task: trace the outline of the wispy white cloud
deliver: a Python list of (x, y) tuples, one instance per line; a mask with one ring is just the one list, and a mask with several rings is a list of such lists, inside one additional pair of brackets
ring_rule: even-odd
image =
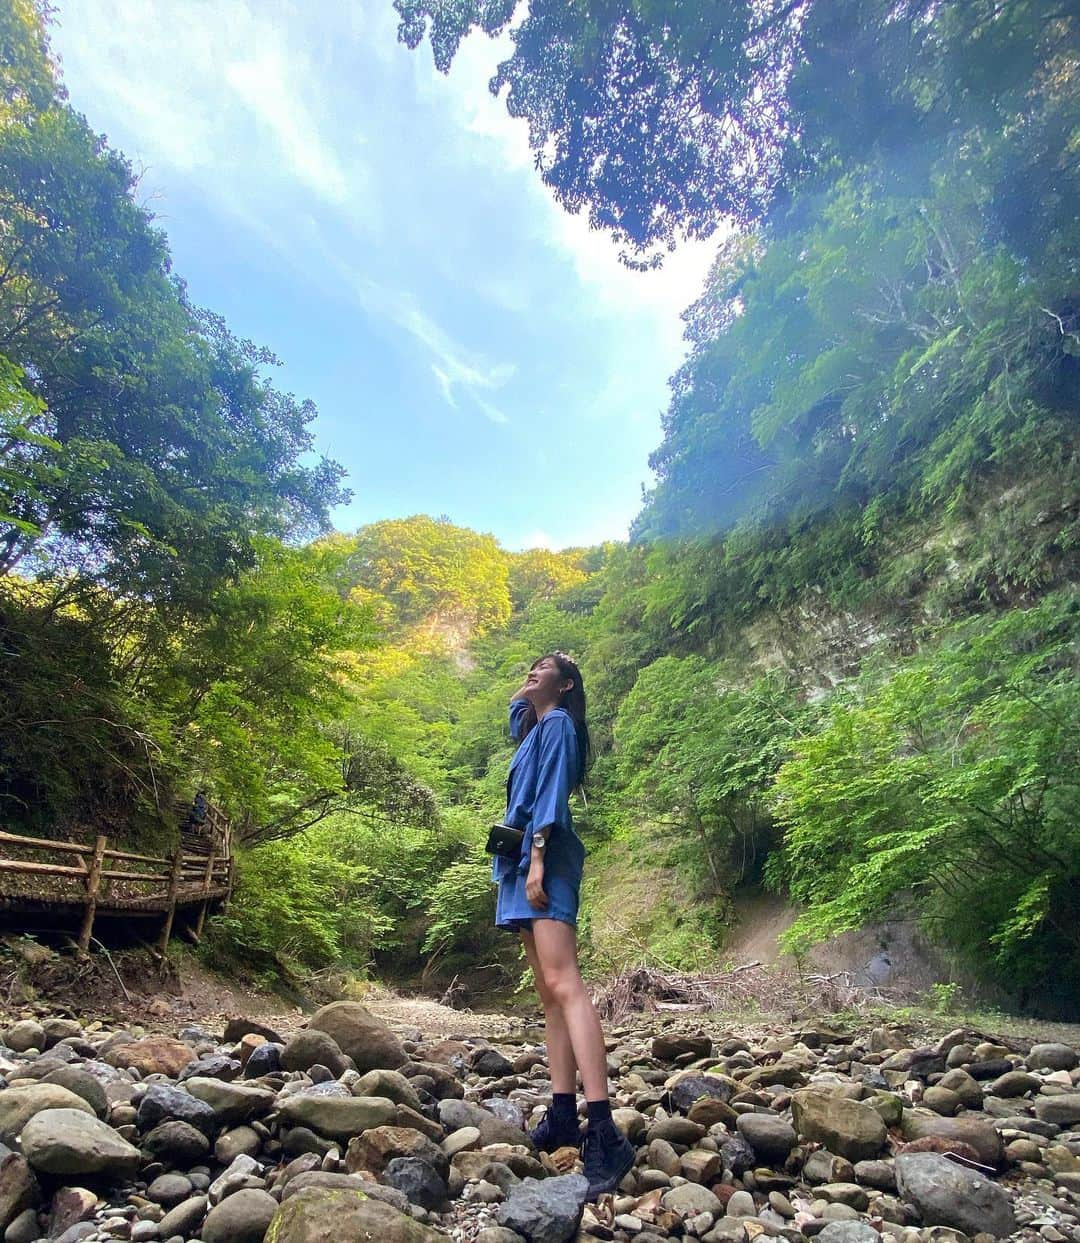
[(335, 286), (345, 276), (355, 298), (364, 311), (405, 331), (428, 355), (428, 365), (442, 398), (454, 410), (461, 408), (456, 396), (463, 392), (472, 405), (492, 423), (508, 423), (507, 415), (487, 397), (503, 388), (518, 370), (513, 363), (496, 363), (463, 346), (416, 304), (415, 297), (405, 290), (393, 290), (339, 263), (333, 270)]
[(449, 377), (438, 365), (432, 364), (431, 369), (445, 401), (449, 405), (453, 408), (457, 409), (457, 403)]
[(500, 409), (487, 400), (474, 396), (474, 402), (483, 414), (492, 422), (498, 424), (505, 424), (509, 422), (508, 416)]
[(400, 313), (399, 322), (443, 364), (452, 383), (462, 383), (466, 388), (493, 389), (501, 387), (514, 375), (515, 367), (507, 363), (489, 364), (461, 349), (436, 322), (416, 307), (409, 307), (406, 302)]
[(323, 197), (337, 203), (346, 202), (352, 189), (336, 153), (330, 145), (321, 138), (319, 129), (301, 95), (295, 77), (295, 70), (284, 57), (279, 45), (262, 45), (250, 56), (226, 65), (225, 79), (237, 97), (250, 113), (258, 126), (268, 132), (294, 177)]
[(222, 199), (267, 196), (271, 183), (299, 183), (329, 203), (344, 204), (366, 180), (364, 164), (357, 157), (355, 140), (349, 141), (348, 162), (324, 135), (326, 117), (332, 114), (323, 79), (308, 50), (288, 38), (288, 5), (275, 15), (252, 3), (209, 4), (191, 0), (101, 0), (78, 10), (79, 39), (65, 45), (64, 61), (81, 82), (112, 102), (136, 142), (124, 141), (130, 155), (148, 162), (152, 169), (174, 168), (185, 173), (217, 169), (219, 175), (205, 183)]

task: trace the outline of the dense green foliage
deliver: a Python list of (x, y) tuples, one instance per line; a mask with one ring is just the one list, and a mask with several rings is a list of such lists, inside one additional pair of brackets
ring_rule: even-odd
[(989, 951), (1003, 979), (1025, 978), (1029, 989), (1051, 984), (1066, 999), (1080, 986), (1077, 889), (1080, 878), (1080, 782), (1074, 766), (1080, 743), (1080, 599), (1070, 593), (1051, 596), (1034, 608), (953, 624), (930, 649), (885, 670), (870, 667), (855, 684), (834, 696), (819, 731), (801, 738), (776, 776), (773, 800), (785, 833), (784, 848), (769, 860), (772, 878), (810, 906), (789, 937), (794, 946), (894, 914), (906, 903), (974, 958)]

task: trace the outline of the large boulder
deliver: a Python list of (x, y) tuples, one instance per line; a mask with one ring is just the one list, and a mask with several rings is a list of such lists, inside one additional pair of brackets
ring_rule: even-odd
[(1000, 1187), (979, 1173), (959, 1165), (940, 1155), (929, 1153), (913, 1153), (896, 1156), (895, 1167), (898, 1188), (902, 1199), (918, 1208), (925, 1224), (949, 1226), (971, 1236), (983, 1233), (1005, 1238), (1017, 1228), (1009, 1198)]
[(43, 1078), (41, 1082), (58, 1084), (79, 1096), (91, 1106), (98, 1117), (104, 1117), (108, 1114), (109, 1104), (104, 1086), (93, 1075), (74, 1065), (62, 1065), (51, 1071)]
[(196, 1056), (194, 1050), (184, 1042), (163, 1035), (153, 1035), (117, 1045), (106, 1054), (104, 1060), (111, 1066), (138, 1070), (144, 1076), (158, 1072), (174, 1079)]
[(417, 1111), (421, 1110), (422, 1104), (419, 1096), (409, 1080), (398, 1071), (381, 1069), (367, 1072), (354, 1082), (351, 1089), (353, 1096), (384, 1097)]
[(333, 1139), (346, 1140), (369, 1129), (390, 1124), (396, 1118), (397, 1106), (386, 1098), (321, 1096), (303, 1092), (287, 1098), (280, 1104), (280, 1116), (287, 1125), (308, 1127), (320, 1134)]
[(445, 1243), (445, 1236), (421, 1224), (385, 1202), (371, 1198), (361, 1190), (342, 1187), (322, 1187), (308, 1186), (284, 1199), (266, 1235), (275, 1243), (338, 1243), (342, 1240), (377, 1240), (381, 1243)]
[(1065, 1044), (1048, 1042), (1033, 1044), (1025, 1062), (1029, 1069), (1054, 1071), (1074, 1069), (1080, 1062), (1080, 1057), (1076, 1050)]
[(116, 1181), (134, 1176), (142, 1160), (139, 1151), (114, 1130), (91, 1113), (76, 1109), (61, 1108), (42, 1111), (34, 1116), (23, 1129), (20, 1140), (24, 1156), (35, 1171), (62, 1176), (94, 1174)]
[(323, 1065), (337, 1078), (348, 1068), (343, 1053), (336, 1040), (325, 1031), (310, 1028), (294, 1035), (286, 1044), (280, 1055), (281, 1068), (290, 1071), (306, 1071), (316, 1065)]
[(45, 1050), (46, 1040), (46, 1034), (43, 1026), (35, 1020), (28, 1019), (19, 1021), (4, 1030), (2, 1034), (3, 1042), (9, 1049), (22, 1053), (35, 1049), (39, 1052)]
[(213, 1136), (219, 1126), (213, 1108), (204, 1101), (198, 1099), (185, 1088), (179, 1088), (171, 1084), (156, 1082), (148, 1086), (137, 1107), (136, 1123), (140, 1131), (148, 1131), (167, 1121), (183, 1122), (198, 1129), (208, 1136)]
[(387, 1164), (395, 1158), (411, 1157), (423, 1160), (445, 1178), (449, 1168), (448, 1157), (436, 1144), (415, 1129), (397, 1126), (379, 1126), (368, 1130), (350, 1140), (345, 1158), (346, 1170), (351, 1173), (365, 1170), (377, 1175), (382, 1173)]
[(511, 1188), (507, 1199), (497, 1210), (496, 1219), (498, 1224), (521, 1235), (530, 1243), (563, 1243), (575, 1235), (582, 1213), (589, 1184), (582, 1175), (568, 1174), (541, 1180), (530, 1178)]
[(264, 1116), (275, 1106), (276, 1095), (271, 1089), (248, 1084), (228, 1083), (212, 1078), (193, 1077), (184, 1082), (188, 1093), (211, 1108), (218, 1123), (230, 1126)]
[(177, 1120), (166, 1120), (153, 1127), (142, 1139), (142, 1147), (147, 1154), (163, 1163), (184, 1169), (200, 1162), (209, 1151), (210, 1143), (206, 1134), (189, 1123)]
[(357, 1002), (339, 1001), (322, 1007), (309, 1019), (308, 1028), (326, 1033), (332, 1038), (343, 1053), (352, 1058), (358, 1071), (362, 1073), (372, 1069), (397, 1069), (409, 1061), (400, 1041), (387, 1025)]
[(801, 1138), (822, 1143), (830, 1151), (838, 1154), (853, 1162), (871, 1158), (879, 1153), (886, 1140), (886, 1126), (880, 1115), (871, 1105), (818, 1089), (810, 1088), (795, 1093), (791, 1099), (795, 1129)]
[(261, 1243), (278, 1209), (278, 1202), (266, 1190), (247, 1188), (236, 1191), (211, 1209), (202, 1225), (201, 1236), (203, 1243)]
[(61, 1085), (27, 1081), (25, 1086), (17, 1083), (0, 1093), (0, 1143), (11, 1146), (30, 1119), (41, 1111), (56, 1109), (80, 1110), (90, 1116), (94, 1116), (94, 1111), (90, 1104), (81, 1097)]
[(1080, 1122), (1080, 1093), (1073, 1092), (1055, 1096), (1041, 1096), (1034, 1101), (1034, 1110), (1037, 1117), (1042, 1121), (1065, 1127), (1072, 1127)]
[(977, 1154), (980, 1163), (997, 1168), (1002, 1164), (1004, 1159), (1004, 1143), (1000, 1135), (991, 1122), (983, 1118), (965, 1115), (953, 1118), (939, 1116), (929, 1111), (917, 1110), (905, 1110), (900, 1124), (901, 1134), (905, 1140), (910, 1141), (933, 1137), (966, 1144)]

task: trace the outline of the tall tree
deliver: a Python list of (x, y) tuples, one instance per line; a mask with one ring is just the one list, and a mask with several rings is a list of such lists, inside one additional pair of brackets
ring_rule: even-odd
[(836, 162), (861, 162), (887, 152), (918, 160), (918, 148), (958, 125), (981, 124), (1000, 130), (1023, 112), (1032, 82), (1047, 63), (1076, 47), (1077, 16), (1057, 0), (898, 0), (607, 0), (533, 0), (515, 26), (513, 0), (396, 0), (400, 38), (412, 48), (428, 36), (437, 68), (446, 72), (463, 38), (476, 28), (494, 37), (509, 28), (513, 49), (490, 81), (493, 94), (504, 91), (509, 114), (527, 119), (537, 169), (569, 211), (587, 210), (592, 226), (611, 231), (634, 262), (654, 262), (680, 238), (709, 236), (724, 221), (758, 222), (774, 198)]
[[(107, 146), (66, 103), (51, 74), (41, 12), (20, 0), (3, 0), (0, 26), (0, 189), (0, 352), (12, 367), (3, 395), (4, 437), (0, 445), (0, 577), (33, 557), (38, 571), (49, 566), (157, 598), (180, 597), (192, 607), (215, 581), (253, 563), (252, 536), (262, 533), (294, 538), (324, 527), (330, 507), (343, 498), (340, 467), (330, 461), (311, 463), (313, 406), (274, 389), (263, 374), (274, 356), (230, 335), (220, 319), (193, 309), (171, 268), (166, 239), (135, 199), (136, 180), (128, 161)], [(10, 388), (13, 378), (35, 399), (32, 407)]]

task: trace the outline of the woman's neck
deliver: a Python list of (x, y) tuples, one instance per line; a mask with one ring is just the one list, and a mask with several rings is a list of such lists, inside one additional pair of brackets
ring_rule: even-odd
[(543, 704), (534, 702), (533, 705), (538, 722), (551, 711), (559, 707), (560, 705), (558, 700), (554, 700)]

